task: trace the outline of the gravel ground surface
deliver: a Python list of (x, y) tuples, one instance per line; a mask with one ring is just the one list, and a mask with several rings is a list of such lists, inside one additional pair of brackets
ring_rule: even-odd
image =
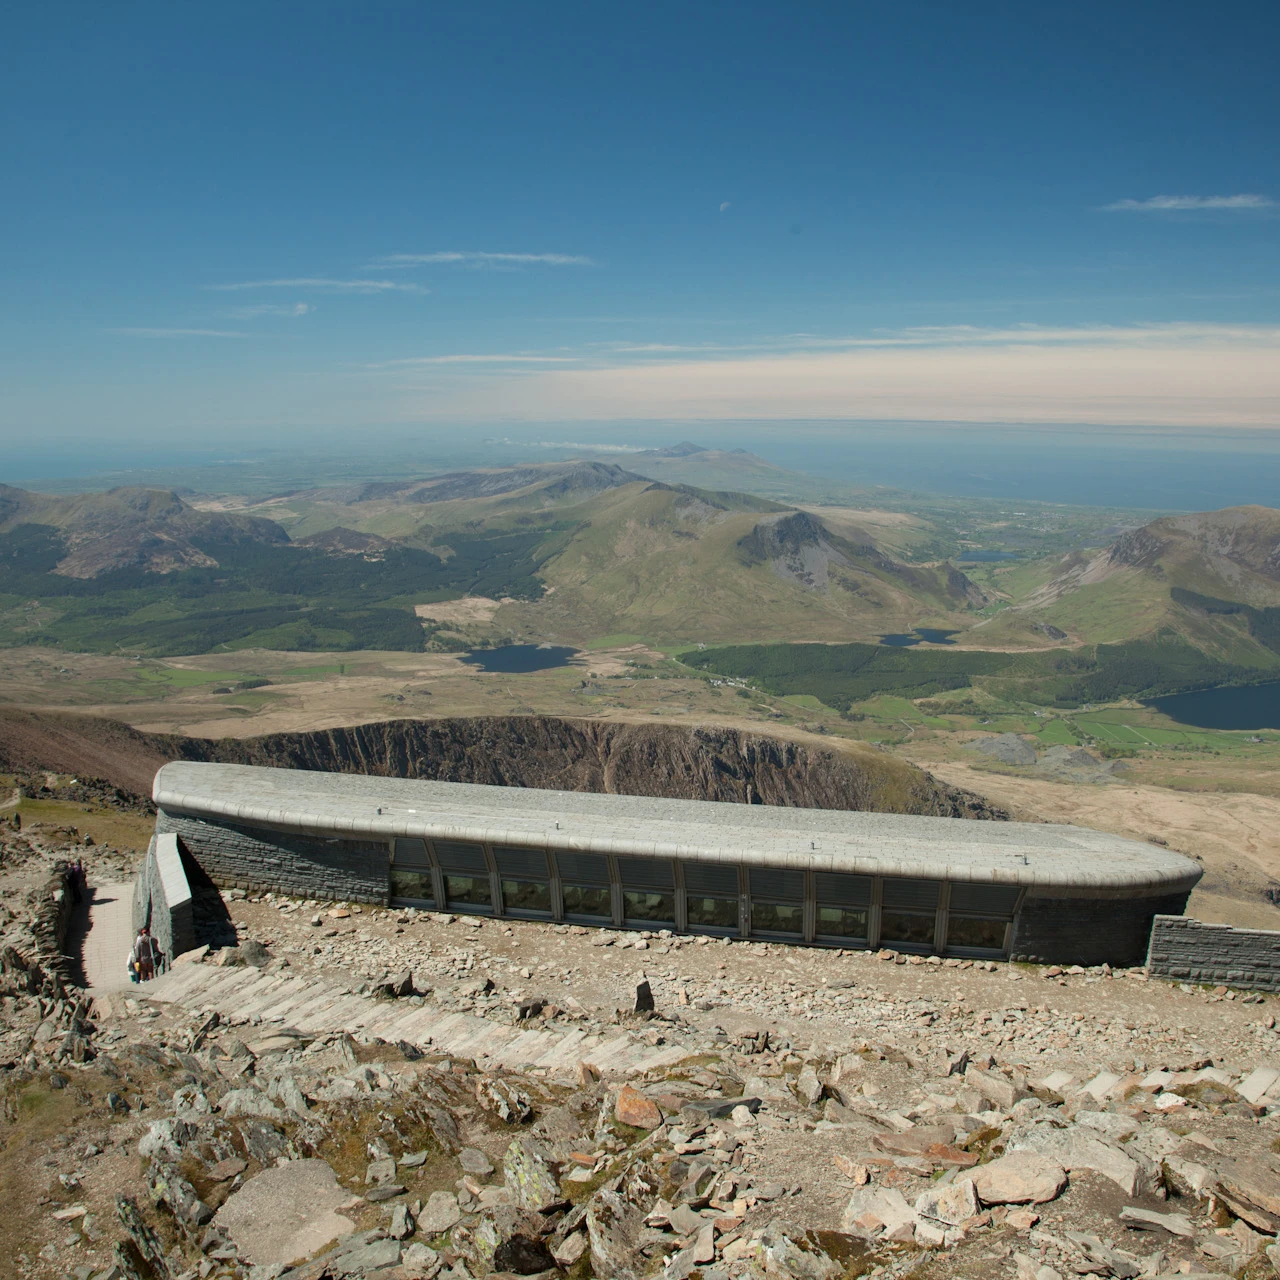
[[(1268, 1275), (1280, 1213), (1280, 1053), (1270, 996), (1173, 986), (1136, 971), (1046, 969), (648, 935), (224, 894), (235, 943), (188, 956), (159, 984), (86, 1000), (46, 941), (62, 863), (76, 855), (103, 884), (127, 879), (133, 855), (82, 844), (71, 830), (7, 831), (0, 840), (0, 1190), (0, 1272), (21, 1276), (163, 1280), (515, 1275), (724, 1277), (961, 1276), (1062, 1280), (1070, 1276)], [(444, 1051), (457, 1018), (630, 1046), (670, 1058), (661, 1067), (612, 1070), (610, 1060), (524, 1067)], [(297, 979), (340, 990), (351, 1025), (312, 1030), (298, 998), (279, 1003)], [(437, 1029), (418, 1043), (361, 1030), (402, 1014)], [(635, 1009), (644, 983), (655, 1008)]]

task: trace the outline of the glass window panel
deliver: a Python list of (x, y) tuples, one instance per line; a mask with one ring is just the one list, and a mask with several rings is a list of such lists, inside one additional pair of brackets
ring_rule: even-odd
[(563, 884), (562, 888), (565, 914), (569, 916), (593, 917), (608, 920), (612, 920), (612, 907), (610, 890), (607, 886)]
[(545, 881), (533, 881), (505, 879), (501, 880), (504, 908), (508, 911), (529, 911), (549, 914), (551, 910), (551, 897), (549, 884)]
[(696, 896), (689, 894), (687, 898), (687, 920), (690, 927), (713, 927), (731, 929), (735, 931), (739, 930), (739, 899), (736, 895), (731, 898)]
[(471, 877), (449, 874), (445, 875), (445, 886), (448, 906), (465, 905), (491, 907), (490, 881), (488, 875)]
[(816, 899), (820, 903), (827, 903), (839, 906), (867, 906), (871, 903), (872, 880), (870, 876), (856, 876), (839, 873), (818, 872), (814, 875)]
[(753, 898), (758, 897), (767, 900), (797, 902), (804, 900), (804, 873), (800, 871), (756, 868), (752, 867), (749, 872), (750, 891)]
[(691, 892), (721, 896), (738, 895), (739, 889), (737, 866), (701, 863), (685, 863), (684, 868), (684, 876), (686, 889)]
[(990, 916), (1012, 915), (1019, 891), (1016, 886), (1009, 886), (968, 883), (953, 883), (951, 887), (950, 910)]
[(937, 908), (940, 885), (934, 881), (907, 879), (885, 879), (883, 887), (883, 903), (885, 907), (920, 910)]
[(525, 879), (549, 879), (549, 873), (546, 855), (543, 851), (500, 847), (495, 847), (493, 851), (496, 863), (500, 874)]
[(619, 858), (618, 862), (621, 882), (628, 887), (662, 890), (671, 890), (675, 884), (672, 865), (668, 860), (653, 859)]
[(881, 935), (881, 943), (902, 943), (920, 945), (931, 945), (934, 937), (935, 914), (915, 914), (885, 909), (882, 914)]
[(947, 944), (948, 948), (970, 948), (1002, 951), (1005, 944), (1007, 921), (1003, 920), (951, 916), (948, 921)]
[(674, 894), (625, 889), (623, 894), (624, 918), (630, 921), (650, 921), (670, 925), (674, 924), (675, 913), (674, 904)]
[(798, 936), (803, 934), (803, 905), (798, 903), (789, 903), (779, 904), (758, 902), (753, 898), (751, 908), (751, 932), (785, 933)]
[(406, 870), (396, 863), (391, 870), (391, 897), (399, 899), (434, 901), (434, 889), (430, 870)]
[(585, 885), (608, 885), (610, 881), (609, 868), (607, 859), (599, 855), (565, 852), (556, 852), (556, 860), (559, 874), (562, 879)]
[(436, 858), (443, 870), (450, 871), (482, 873), (487, 874), (487, 865), (484, 855), (483, 847), (477, 844), (446, 841), (433, 841)]
[(817, 909), (816, 926), (816, 935), (865, 939), (868, 935), (869, 928), (868, 924), (869, 912), (867, 907), (857, 907), (825, 906), (819, 905)]
[(394, 852), (393, 859), (395, 864), (408, 867), (425, 868), (430, 866), (425, 844), (422, 840), (411, 838), (396, 838), (394, 842)]

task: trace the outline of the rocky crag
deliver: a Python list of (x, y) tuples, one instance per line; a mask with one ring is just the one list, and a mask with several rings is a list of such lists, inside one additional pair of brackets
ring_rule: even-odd
[(67, 715), (46, 717), (10, 712), (0, 719), (0, 770), (24, 774), (38, 768), (95, 777), (147, 797), (155, 770), (168, 760), (181, 759), (513, 786), (748, 803), (1002, 820), (1009, 815), (977, 796), (943, 784), (924, 771), (870, 748), (847, 744), (816, 746), (730, 727), (661, 725), (527, 716), (386, 721), (350, 727), (240, 739), (204, 739), (142, 733), (114, 722)]

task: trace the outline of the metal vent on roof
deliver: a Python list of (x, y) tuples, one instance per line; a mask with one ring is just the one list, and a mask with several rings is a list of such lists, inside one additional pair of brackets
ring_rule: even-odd
[(752, 867), (750, 871), (750, 889), (752, 898), (764, 901), (783, 901), (798, 902), (804, 899), (804, 872), (790, 870), (758, 868)]
[(483, 848), (479, 845), (461, 842), (443, 841), (433, 841), (437, 858), (442, 868), (447, 871), (486, 873), (487, 869)]
[(883, 902), (886, 907), (906, 909), (933, 910), (937, 905), (940, 887), (939, 882), (925, 880), (903, 879), (885, 879), (883, 886)]
[(871, 903), (872, 881), (870, 877), (848, 875), (844, 874), (819, 872), (814, 875), (816, 900), (820, 905), (843, 906), (866, 906)]
[(1013, 912), (1019, 892), (1017, 886), (1008, 886), (968, 883), (953, 883), (951, 887), (950, 908), (951, 912), (962, 912), (996, 916), (1009, 916)]
[(691, 893), (724, 896), (737, 896), (739, 892), (737, 866), (699, 863), (685, 863), (684, 874), (686, 890)]
[(549, 879), (549, 870), (545, 853), (539, 850), (495, 847), (493, 851), (499, 872), (504, 876), (542, 880)]
[(565, 883), (598, 886), (606, 886), (610, 883), (609, 866), (606, 858), (600, 855), (565, 852), (557, 852), (555, 856), (560, 877)]
[(396, 838), (394, 842), (393, 862), (397, 867), (418, 868), (427, 869), (430, 865), (425, 844), (421, 839), (407, 838)]
[(621, 883), (626, 887), (670, 890), (674, 884), (673, 866), (669, 861), (654, 859), (618, 858)]

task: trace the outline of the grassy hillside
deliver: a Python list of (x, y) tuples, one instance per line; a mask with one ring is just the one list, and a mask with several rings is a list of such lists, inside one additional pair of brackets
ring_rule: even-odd
[(561, 552), (546, 561), (541, 574), (552, 591), (535, 604), (509, 614), (524, 624), (579, 638), (616, 633), (640, 634), (665, 643), (730, 640), (742, 637), (828, 639), (866, 638), (922, 623), (953, 626), (973, 605), (966, 579), (945, 568), (911, 568), (886, 557), (865, 534), (860, 541), (833, 533), (816, 515), (762, 509), (758, 499), (671, 486), (638, 484), (602, 496), (574, 512), (583, 522)]
[[(1193, 515), (1162, 518), (1127, 533), (1095, 553), (1075, 552), (1061, 559), (1048, 572), (1029, 566), (1005, 577), (1011, 606), (971, 634), (972, 642), (995, 647), (1034, 643), (1050, 626), (1075, 643), (1114, 644), (1171, 631), (1219, 661), (1230, 664), (1271, 666), (1275, 656), (1247, 612), (1280, 607), (1280, 512), (1260, 507), (1246, 507)], [(1194, 608), (1189, 602), (1195, 597), (1239, 604), (1236, 610)]]
[(998, 701), (1064, 707), (1145, 697), (1258, 680), (1266, 674), (1257, 668), (1218, 662), (1171, 633), (1152, 640), (1020, 654), (929, 647), (902, 649), (862, 644), (824, 645), (739, 645), (681, 653), (680, 662), (697, 670), (747, 681), (776, 696), (810, 696), (844, 713), (857, 704), (885, 694), (914, 699), (968, 687), (986, 690)]

